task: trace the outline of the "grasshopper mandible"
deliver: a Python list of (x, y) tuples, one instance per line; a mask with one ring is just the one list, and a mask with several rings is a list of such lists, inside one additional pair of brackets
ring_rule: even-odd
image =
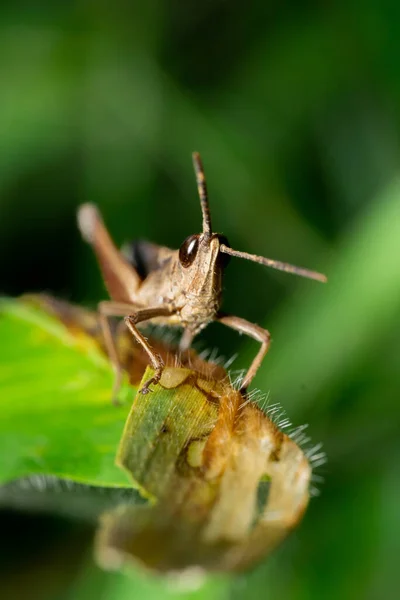
[(122, 372), (109, 322), (110, 317), (123, 317), (126, 325), (136, 340), (146, 352), (155, 373), (142, 387), (141, 394), (149, 393), (151, 385), (159, 382), (164, 366), (162, 358), (156, 353), (137, 327), (139, 323), (147, 321), (184, 328), (179, 347), (181, 351), (188, 350), (195, 336), (212, 321), (217, 321), (251, 337), (262, 344), (242, 382), (240, 390), (245, 391), (254, 377), (269, 348), (271, 335), (266, 329), (241, 318), (220, 312), (223, 272), (231, 256), (247, 259), (280, 270), (323, 282), (327, 279), (319, 273), (270, 259), (232, 249), (226, 237), (220, 234), (213, 233), (204, 171), (199, 153), (192, 154), (203, 219), (202, 233), (188, 236), (177, 251), (145, 241), (132, 243), (130, 261), (123, 255), (114, 244), (95, 205), (83, 204), (78, 211), (78, 224), (83, 237), (94, 249), (111, 300), (99, 303), (100, 320), (108, 353), (116, 374), (113, 393), (114, 401), (120, 387)]

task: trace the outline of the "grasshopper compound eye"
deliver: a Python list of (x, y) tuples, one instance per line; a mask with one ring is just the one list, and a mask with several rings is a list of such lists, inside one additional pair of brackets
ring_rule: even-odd
[(185, 268), (189, 267), (194, 261), (196, 257), (198, 251), (199, 243), (199, 235), (195, 234), (190, 236), (186, 238), (180, 247), (179, 252), (179, 260), (182, 266)]

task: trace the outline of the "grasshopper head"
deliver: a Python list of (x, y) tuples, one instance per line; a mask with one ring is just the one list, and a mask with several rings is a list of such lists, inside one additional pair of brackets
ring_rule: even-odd
[(185, 239), (179, 249), (178, 256), (183, 279), (182, 284), (183, 290), (194, 314), (198, 316), (201, 322), (207, 322), (219, 308), (221, 299), (223, 271), (231, 258), (220, 251), (221, 244), (229, 244), (224, 236), (217, 234), (206, 235), (202, 233), (192, 235)]

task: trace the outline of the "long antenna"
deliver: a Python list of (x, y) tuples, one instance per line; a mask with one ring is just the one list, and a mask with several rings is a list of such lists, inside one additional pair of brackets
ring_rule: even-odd
[(210, 211), (209, 208), (207, 188), (205, 178), (204, 171), (200, 155), (197, 151), (192, 153), (193, 164), (197, 182), (198, 192), (200, 199), (203, 218), (203, 232), (206, 237), (210, 237), (212, 232)]
[(319, 281), (324, 283), (327, 282), (327, 277), (320, 273), (279, 261), (235, 250), (221, 243), (220, 247), (220, 251), (231, 256), (242, 258), (282, 271), (294, 274), (303, 277)]

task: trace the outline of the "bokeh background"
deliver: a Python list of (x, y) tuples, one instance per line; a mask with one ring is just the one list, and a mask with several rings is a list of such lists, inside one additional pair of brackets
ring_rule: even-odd
[[(397, 597), (399, 580), (400, 498), (400, 334), (400, 177), (400, 5), (393, 0), (301, 1), (256, 0), (247, 4), (234, 0), (115, 2), (80, 0), (66, 2), (5, 0), (0, 7), (0, 285), (2, 294), (17, 295), (27, 291), (45, 291), (92, 307), (106, 295), (91, 251), (80, 239), (75, 222), (76, 206), (88, 200), (98, 203), (118, 244), (140, 236), (176, 248), (188, 234), (199, 231), (201, 219), (190, 155), (193, 150), (201, 151), (208, 181), (214, 226), (228, 236), (233, 247), (327, 272), (330, 282), (325, 286), (233, 259), (226, 275), (225, 309), (270, 328), (274, 344), (255, 382), (275, 402), (281, 402), (296, 425), (308, 422), (311, 439), (323, 442), (329, 462), (317, 472), (320, 496), (312, 501), (302, 525), (276, 553), (246, 577), (218, 580), (196, 592), (198, 598), (372, 599)], [(90, 561), (91, 526), (83, 521), (17, 511), (10, 505), (1, 511), (0, 586), (2, 597), (52, 600), (193, 597), (186, 591), (173, 591), (165, 582), (103, 574)], [(216, 347), (227, 356), (239, 352), (234, 368), (246, 367), (256, 349), (255, 344), (214, 324), (202, 334), (199, 347)]]

